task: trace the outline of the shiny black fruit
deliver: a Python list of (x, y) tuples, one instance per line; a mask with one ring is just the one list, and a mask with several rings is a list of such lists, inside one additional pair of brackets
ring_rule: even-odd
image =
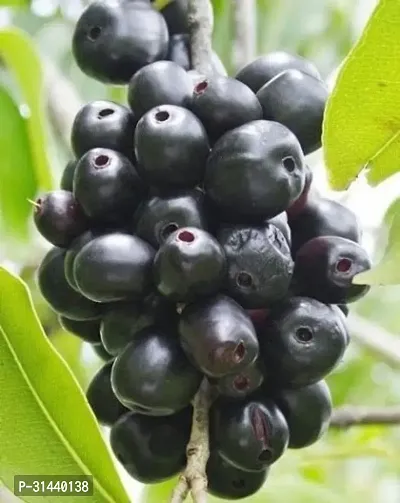
[(264, 375), (265, 371), (262, 362), (257, 359), (254, 363), (243, 369), (237, 374), (231, 374), (211, 381), (216, 388), (219, 394), (237, 399), (243, 398), (252, 393), (262, 385), (264, 381)]
[(305, 181), (303, 189), (300, 195), (290, 206), (286, 211), (289, 221), (298, 217), (302, 212), (306, 206), (311, 195), (315, 193), (312, 190), (313, 174), (310, 167), (306, 163), (305, 168)]
[(276, 121), (288, 127), (297, 137), (306, 155), (321, 147), (322, 125), (324, 112), (329, 90), (321, 80), (297, 70), (288, 70), (281, 73), (265, 85), (257, 92), (257, 96), (262, 106), (265, 119)]
[(292, 243), (291, 230), (288, 221), (288, 217), (286, 212), (283, 212), (268, 220), (266, 223), (271, 224), (278, 228), (281, 232), (285, 238), (290, 248)]
[(152, 247), (138, 237), (116, 232), (97, 237), (84, 246), (77, 255), (74, 261), (74, 277), (79, 290), (87, 297), (98, 302), (109, 302), (134, 298), (141, 298), (151, 289), (151, 271), (154, 255), (154, 251)]
[(226, 132), (249, 122), (261, 119), (263, 114), (261, 105), (256, 96), (246, 85), (236, 80), (229, 77), (219, 76), (215, 76), (210, 78), (204, 79), (196, 84), (194, 88), (191, 109), (200, 119), (204, 125), (211, 140), (215, 141)]
[(92, 344), (92, 348), (93, 350), (97, 356), (99, 358), (105, 362), (109, 362), (113, 360), (114, 358), (104, 347), (102, 343), (97, 343), (99, 344)]
[(361, 240), (361, 230), (356, 215), (350, 210), (341, 204), (328, 199), (315, 197), (308, 200), (301, 213), (296, 218), (290, 217), (290, 225), (292, 230), (293, 248), (294, 254), (308, 241), (316, 237), (323, 236), (337, 236), (348, 239), (357, 243)]
[(300, 195), (304, 185), (304, 157), (299, 143), (295, 136), (283, 125), (273, 122), (260, 120), (251, 122), (226, 133), (215, 145), (211, 152), (207, 164), (205, 180), (205, 191), (215, 205), (228, 217), (235, 223), (244, 220), (256, 220), (261, 221), (275, 216), (288, 208), (293, 201)]
[(188, 355), (207, 376), (217, 378), (230, 374), (238, 373), (256, 360), (259, 351), (257, 338), (254, 327), (248, 315), (234, 300), (224, 296), (218, 296), (213, 298), (196, 302), (187, 306), (182, 313), (179, 326), (182, 346)]
[(240, 303), (244, 307), (250, 309), (262, 308), (285, 297), (288, 292), (294, 267), (289, 246), (285, 238), (279, 229), (270, 223), (257, 227), (252, 227), (241, 225), (234, 225), (222, 227), (219, 231), (217, 237), (225, 252), (228, 265), (227, 293)]
[(323, 304), (317, 300), (303, 297), (294, 297), (289, 299), (272, 309), (263, 327), (258, 329), (261, 357), (265, 364), (269, 378), (283, 387), (298, 388), (317, 382), (333, 370), (340, 361), (348, 344), (348, 335), (340, 313), (330, 306)]
[(189, 302), (199, 297), (216, 293), (220, 288), (225, 280), (226, 268), (226, 261), (224, 251), (216, 239), (210, 234), (204, 230), (192, 227), (185, 227), (171, 234), (160, 248), (155, 256), (153, 270), (155, 283), (160, 293), (171, 300), (178, 302)]
[(282, 413), (273, 401), (266, 399), (254, 398), (241, 401), (237, 401), (220, 398), (213, 405), (210, 412), (210, 423), (211, 445), (224, 459), (240, 469), (252, 471), (263, 470), (281, 457), (287, 447), (289, 439), (289, 428)]
[(102, 424), (108, 426), (112, 426), (120, 417), (129, 412), (118, 400), (114, 394), (111, 385), (111, 370), (113, 362), (111, 361), (102, 367), (95, 375), (90, 383), (86, 393), (87, 399), (98, 421)]
[(220, 456), (216, 452), (212, 452), (207, 464), (206, 471), (208, 479), (208, 492), (214, 496), (222, 499), (231, 500), (236, 500), (248, 497), (256, 493), (265, 484), (268, 474), (268, 469), (256, 472), (252, 472), (241, 470), (226, 461)]
[(186, 446), (189, 440), (192, 415), (192, 409), (188, 408), (178, 413), (167, 417), (149, 417), (133, 413), (126, 414), (113, 426), (110, 437), (111, 447), (118, 460), (131, 476), (142, 483), (149, 484), (163, 481), (172, 477), (178, 473), (184, 468), (186, 461)]
[(87, 152), (78, 163), (74, 178), (74, 194), (83, 207), (86, 214), (97, 221), (112, 222), (120, 219), (126, 215), (131, 215), (141, 201), (146, 191), (144, 184), (138, 175), (136, 170), (127, 157), (120, 153), (113, 150), (102, 148), (96, 148)]
[(134, 222), (134, 232), (140, 237), (151, 244), (154, 248), (158, 249), (173, 232), (183, 227), (194, 227), (202, 229), (207, 229), (204, 206), (204, 194), (199, 190), (189, 190), (187, 191), (177, 191), (155, 195), (144, 201), (135, 213)]
[(190, 188), (201, 182), (204, 175), (207, 157), (209, 153), (209, 146), (206, 131), (198, 118), (190, 111), (174, 105), (162, 105), (151, 110), (142, 117), (137, 126), (135, 136), (135, 151), (138, 162), (139, 172), (148, 183), (162, 187), (175, 187)]
[[(182, 67), (184, 70), (189, 71), (192, 67), (189, 35), (186, 33), (180, 33), (170, 36), (169, 47), (167, 57), (168, 60), (172, 61)], [(189, 79), (191, 77), (188, 75)]]
[(66, 279), (69, 284), (74, 290), (79, 291), (75, 278), (74, 273), (74, 262), (77, 255), (82, 248), (96, 237), (100, 236), (102, 233), (97, 230), (88, 230), (80, 236), (75, 239), (70, 246), (66, 251), (64, 262), (64, 271)]
[(293, 279), (293, 289), (296, 294), (309, 296), (329, 304), (337, 304), (353, 302), (365, 295), (370, 289), (369, 285), (356, 284), (352, 283), (354, 277), (358, 274), (371, 268), (371, 263), (366, 251), (360, 245), (342, 237), (332, 236), (321, 236), (313, 239), (304, 244), (297, 253), (295, 261), (295, 267)]
[(86, 104), (78, 113), (75, 118), (72, 129), (71, 138), (71, 142), (74, 152), (78, 158), (82, 157), (85, 153), (94, 148), (105, 148), (117, 151), (123, 154), (129, 158), (132, 158), (134, 151), (134, 142), (135, 119), (129, 109), (122, 105), (109, 101), (104, 101), (100, 100)]
[(58, 248), (53, 248), (47, 253), (39, 267), (38, 272), (38, 283), (41, 293), (52, 309), (62, 316), (77, 320), (87, 320), (99, 318), (101, 315), (101, 306), (84, 297), (73, 289), (68, 283), (65, 277), (64, 270), (64, 266), (65, 250)]
[(180, 346), (178, 337), (174, 334), (161, 331), (156, 327), (141, 331), (117, 358), (112, 371), (112, 380), (113, 388), (119, 400), (128, 407), (140, 406), (145, 414), (147, 408), (151, 414), (169, 415), (189, 405), (200, 385), (202, 378), (201, 373), (191, 365)]
[(184, 69), (179, 65), (171, 61), (158, 61), (139, 70), (132, 78), (129, 85), (128, 98), (129, 104), (135, 115), (139, 119), (147, 112), (156, 106), (169, 104), (183, 107), (187, 107), (190, 104), (192, 96), (192, 87), (191, 80)]
[(188, 20), (188, 0), (173, 0), (160, 10), (165, 19), (167, 23), (168, 28), (170, 35), (185, 33), (189, 33)]
[(156, 295), (151, 295), (143, 301), (132, 303), (120, 303), (110, 306), (106, 311), (102, 318), (101, 327), (101, 339), (104, 346), (108, 352), (116, 356), (121, 353), (128, 344), (144, 329), (154, 326), (169, 328), (176, 331), (178, 316), (175, 305)]
[(313, 63), (305, 59), (300, 56), (291, 54), (283, 51), (277, 51), (266, 54), (254, 60), (242, 68), (236, 75), (236, 79), (242, 82), (252, 89), (256, 93), (268, 82), (282, 72), (291, 69), (298, 70), (312, 76), (317, 79), (320, 79), (320, 75)]
[(78, 65), (83, 72), (96, 79), (106, 83), (123, 84), (128, 82), (134, 73), (144, 66), (165, 57), (168, 49), (168, 31), (166, 23), (162, 15), (145, 2), (138, 2), (123, 0), (116, 0), (112, 2), (99, 0), (90, 4), (85, 10), (76, 24), (72, 45), (73, 53)]
[(329, 388), (325, 381), (320, 381), (316, 383), (296, 390), (281, 390), (274, 398), (285, 417), (289, 428), (290, 435), (289, 448), (303, 448), (312, 445), (324, 434), (328, 427), (332, 411), (332, 401)]
[(100, 337), (100, 320), (91, 320), (83, 321), (73, 320), (68, 318), (64, 316), (60, 316), (59, 319), (61, 326), (67, 331), (71, 333), (85, 341), (93, 344), (97, 344), (101, 342)]
[(72, 193), (64, 190), (56, 190), (47, 193), (38, 198), (35, 203), (34, 216), (34, 221), (37, 229), (45, 239), (54, 245), (60, 247), (68, 247), (75, 238), (85, 231), (88, 226), (88, 222), (81, 206)]
[(76, 160), (70, 160), (66, 165), (63, 171), (60, 182), (60, 189), (65, 191), (72, 192), (73, 190), (73, 180), (77, 162)]

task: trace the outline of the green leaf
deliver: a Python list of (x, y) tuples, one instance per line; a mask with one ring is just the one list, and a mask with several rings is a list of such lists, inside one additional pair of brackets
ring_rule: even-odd
[(28, 234), (28, 224), (32, 209), (28, 199), (32, 199), (35, 195), (37, 188), (27, 132), (24, 119), (20, 115), (19, 109), (5, 89), (0, 86), (0, 105), (2, 125), (0, 129), (0, 150), (2, 154), (0, 166), (0, 209), (2, 234), (7, 235), (13, 235), (23, 238)]
[(339, 190), (346, 189), (364, 167), (368, 167), (368, 179), (372, 184), (376, 184), (398, 171), (400, 167), (400, 81), (399, 77), (400, 71), (400, 5), (398, 0), (381, 0), (373, 14), (363, 34), (345, 62), (339, 74), (336, 86), (329, 100), (325, 116), (323, 139), (325, 159), (332, 187)]
[(29, 6), (30, 4), (30, 0), (0, 0), (0, 7), (22, 7)]
[[(129, 499), (121, 483), (94, 417), (75, 379), (65, 363), (53, 349), (41, 327), (33, 307), (29, 293), (24, 283), (5, 269), (0, 268), (0, 388), (2, 392), (0, 414), (0, 479), (7, 487), (12, 488), (14, 475), (93, 475), (95, 492), (93, 496), (68, 498), (68, 503), (129, 503)], [(57, 503), (59, 498), (54, 496), (40, 498), (47, 503)], [(25, 497), (26, 503), (36, 503), (37, 497)]]
[(16, 79), (24, 102), (29, 108), (29, 116), (26, 121), (29, 141), (37, 183), (40, 190), (50, 190), (52, 186), (52, 177), (47, 154), (47, 141), (45, 127), (44, 85), (39, 56), (29, 36), (20, 30), (12, 28), (0, 30), (0, 58)]
[(390, 207), (385, 218), (389, 230), (388, 239), (388, 244), (382, 259), (376, 266), (369, 270), (356, 276), (353, 281), (353, 283), (375, 285), (395, 285), (400, 284), (400, 269), (399, 265), (400, 253), (400, 199), (397, 199)]

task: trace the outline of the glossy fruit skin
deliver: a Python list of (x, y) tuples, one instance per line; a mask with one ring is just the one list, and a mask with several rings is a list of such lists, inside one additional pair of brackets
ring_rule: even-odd
[(104, 361), (106, 363), (114, 360), (114, 359), (113, 355), (109, 354), (105, 348), (104, 347), (102, 343), (98, 343), (100, 344), (93, 344), (92, 347), (93, 351), (96, 353), (97, 357)]
[(53, 310), (59, 314), (68, 318), (80, 321), (95, 319), (101, 317), (101, 306), (84, 297), (73, 289), (71, 287), (66, 280), (64, 272), (64, 266), (65, 250), (58, 248), (53, 248), (47, 253), (39, 267), (38, 272), (38, 285), (42, 295)]
[(208, 196), (215, 205), (223, 212), (225, 217), (229, 218), (236, 223), (243, 221), (263, 221), (268, 218), (274, 217), (286, 209), (301, 193), (304, 183), (304, 157), (298, 140), (286, 127), (274, 122), (266, 121), (253, 121), (227, 133), (215, 144), (207, 161), (205, 181), (205, 189)]
[(154, 261), (153, 272), (155, 285), (163, 296), (175, 302), (190, 302), (199, 297), (215, 294), (220, 289), (225, 279), (226, 269), (226, 260), (224, 251), (216, 239), (210, 234), (204, 230), (192, 227), (184, 227), (171, 234), (157, 252)]
[(315, 197), (310, 198), (297, 218), (290, 218), (290, 225), (292, 230), (293, 244), (292, 250), (296, 253), (306, 242), (316, 237), (323, 236), (338, 236), (359, 243), (361, 239), (361, 230), (356, 215), (350, 210), (338, 202), (324, 198)]
[(173, 0), (166, 5), (162, 10), (161, 8), (161, 13), (164, 17), (166, 21), (170, 35), (186, 33), (190, 32), (189, 31), (188, 20), (188, 0)]
[(183, 469), (186, 461), (186, 446), (189, 440), (192, 415), (192, 409), (189, 407), (178, 413), (167, 417), (150, 417), (133, 413), (126, 414), (114, 425), (111, 431), (110, 440), (112, 449), (117, 458), (132, 477), (145, 484), (151, 484), (171, 478)]
[(71, 333), (85, 341), (93, 344), (97, 344), (101, 342), (100, 337), (100, 320), (95, 320), (79, 321), (70, 319), (63, 316), (59, 316), (59, 321), (63, 329)]
[(268, 220), (267, 221), (266, 223), (271, 224), (278, 228), (281, 232), (285, 238), (290, 248), (292, 244), (292, 241), (291, 230), (288, 221), (288, 217), (286, 212), (283, 212)]
[(97, 302), (110, 302), (128, 299), (140, 298), (148, 293), (151, 287), (151, 270), (155, 251), (152, 247), (138, 237), (119, 232), (115, 232), (95, 238), (83, 247), (76, 256), (74, 263), (74, 277), (80, 291), (87, 297)]
[(345, 304), (340, 304), (339, 303), (338, 308), (341, 310), (345, 317), (348, 317), (350, 311), (348, 306)]
[(210, 378), (220, 378), (226, 375), (238, 373), (256, 360), (259, 350), (258, 343), (254, 327), (248, 315), (232, 298), (221, 295), (212, 298), (198, 301), (185, 307), (181, 315), (179, 326), (179, 330), (182, 346), (189, 357), (197, 366), (203, 372)]
[(371, 268), (371, 262), (366, 252), (360, 245), (342, 237), (332, 236), (321, 236), (313, 239), (304, 244), (296, 254), (295, 266), (292, 289), (296, 294), (309, 296), (328, 304), (338, 304), (354, 302), (368, 293), (370, 286), (351, 283), (355, 275)]
[(136, 121), (131, 111), (125, 106), (110, 101), (98, 100), (89, 103), (82, 107), (76, 116), (72, 127), (71, 138), (71, 142), (73, 150), (78, 159), (82, 157), (85, 153), (94, 148), (105, 148), (117, 151), (132, 159), (134, 149), (133, 140)]
[(133, 229), (134, 233), (149, 243), (156, 249), (162, 245), (171, 233), (183, 227), (194, 227), (206, 230), (207, 226), (204, 203), (204, 195), (200, 190), (196, 190), (178, 191), (174, 191), (163, 194), (154, 195), (143, 202), (135, 213)]
[(324, 304), (314, 299), (303, 297), (292, 297), (283, 302), (272, 309), (263, 327), (258, 329), (261, 357), (264, 362), (270, 380), (280, 386), (290, 388), (300, 388), (314, 383), (322, 379), (335, 368), (342, 358), (348, 343), (348, 333), (341, 316), (333, 307)]
[(116, 356), (122, 352), (125, 348), (142, 330), (147, 329), (153, 326), (166, 327), (172, 327), (176, 330), (178, 319), (178, 315), (174, 304), (170, 303), (158, 295), (151, 295), (141, 302), (119, 303), (109, 307), (103, 316), (100, 329), (101, 335), (101, 340), (104, 346), (109, 353)]
[(270, 223), (259, 227), (253, 226), (237, 225), (225, 226), (219, 230), (217, 237), (224, 250), (227, 259), (228, 269), (228, 277), (226, 287), (227, 293), (244, 307), (248, 309), (262, 308), (285, 297), (288, 293), (291, 282), (294, 266), (289, 246), (285, 238), (279, 229)]
[(112, 426), (125, 414), (129, 412), (118, 400), (114, 394), (111, 385), (111, 371), (113, 362), (111, 360), (97, 372), (91, 381), (86, 393), (87, 399), (98, 421), (105, 426)]
[(265, 484), (268, 474), (268, 469), (256, 472), (252, 472), (241, 470), (226, 461), (220, 456), (216, 452), (212, 452), (207, 464), (206, 470), (208, 481), (208, 486), (207, 491), (214, 496), (222, 499), (231, 500), (237, 500), (248, 497), (256, 493)]
[(288, 70), (278, 75), (259, 90), (257, 96), (263, 108), (263, 117), (268, 120), (272, 120), (285, 125), (296, 135), (306, 156), (321, 147), (322, 125), (326, 102), (328, 98), (328, 89), (322, 81), (297, 70)]
[(77, 164), (77, 160), (70, 160), (66, 165), (62, 174), (60, 182), (60, 189), (65, 191), (72, 192), (73, 190), (73, 180), (76, 167)]
[(72, 193), (64, 190), (56, 190), (47, 193), (38, 198), (35, 203), (34, 220), (37, 229), (45, 239), (55, 246), (67, 248), (73, 240), (87, 229), (88, 225), (88, 221), (81, 206)]
[(295, 390), (280, 390), (274, 398), (285, 417), (289, 428), (290, 435), (289, 448), (298, 449), (310, 446), (319, 440), (326, 431), (329, 425), (332, 411), (332, 401), (329, 388), (324, 380), (311, 385)]
[(179, 65), (171, 61), (157, 61), (139, 70), (132, 78), (129, 84), (128, 97), (129, 104), (135, 115), (139, 119), (147, 112), (155, 107), (168, 104), (182, 107), (186, 107), (190, 104), (192, 95), (192, 87), (191, 80), (184, 69)]
[(203, 123), (210, 139), (214, 142), (226, 132), (249, 122), (261, 119), (263, 114), (261, 106), (256, 96), (247, 86), (240, 82), (229, 77), (215, 75), (209, 78), (203, 80), (195, 85), (192, 98), (191, 109)]
[(112, 373), (112, 385), (118, 399), (126, 406), (140, 406), (144, 411), (148, 409), (150, 414), (170, 415), (188, 406), (199, 388), (203, 375), (189, 362), (180, 346), (178, 337), (173, 334), (164, 332), (154, 327), (143, 331), (134, 338), (115, 361)]
[(272, 400), (252, 397), (241, 401), (237, 401), (221, 398), (214, 403), (210, 412), (210, 426), (211, 444), (225, 460), (242, 470), (255, 471), (263, 470), (280, 458), (288, 446), (289, 438), (289, 429), (283, 414)]
[(188, 71), (192, 68), (190, 49), (189, 35), (186, 33), (178, 33), (170, 36), (169, 47), (167, 57), (168, 60), (172, 61), (182, 67), (184, 70)]
[(209, 145), (206, 131), (197, 117), (190, 111), (174, 105), (162, 105), (151, 110), (142, 117), (137, 126), (135, 136), (135, 150), (140, 175), (150, 184), (164, 188), (191, 188), (200, 183), (203, 178), (207, 159), (209, 152)]
[(128, 83), (133, 74), (145, 65), (164, 58), (167, 52), (169, 39), (167, 26), (162, 15), (145, 2), (136, 2), (121, 0), (112, 3), (100, 0), (92, 3), (86, 8), (76, 25), (72, 43), (72, 48), (75, 59), (81, 70), (89, 76), (106, 83), (121, 84)]
[(219, 379), (211, 380), (212, 383), (216, 388), (219, 394), (223, 396), (230, 397), (234, 399), (242, 399), (257, 390), (264, 382), (264, 378), (265, 370), (261, 361), (257, 359), (256, 361), (238, 373), (225, 376)]
[(317, 79), (321, 79), (319, 72), (312, 62), (305, 59), (300, 56), (291, 54), (283, 51), (275, 51), (259, 57), (243, 67), (237, 74), (235, 78), (248, 86), (256, 93), (268, 82), (282, 72), (290, 69), (294, 69), (310, 75)]
[(303, 211), (308, 203), (309, 199), (313, 197), (317, 197), (316, 191), (312, 190), (313, 174), (310, 167), (306, 163), (305, 168), (305, 181), (303, 189), (300, 195), (290, 206), (286, 211), (289, 222), (294, 219), (298, 217)]
[(74, 262), (77, 255), (82, 248), (96, 237), (100, 236), (102, 233), (96, 230), (88, 230), (80, 236), (74, 240), (66, 251), (64, 262), (64, 271), (66, 279), (70, 286), (75, 290), (79, 292), (79, 289), (74, 276)]
[(146, 192), (146, 187), (129, 159), (122, 154), (113, 150), (101, 148), (96, 148), (87, 152), (78, 163), (74, 178), (74, 194), (89, 217), (97, 221), (106, 222), (120, 221), (126, 215), (131, 215), (139, 205)]

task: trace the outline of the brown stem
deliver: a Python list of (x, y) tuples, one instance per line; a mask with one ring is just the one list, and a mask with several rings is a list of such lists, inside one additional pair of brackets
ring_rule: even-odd
[(382, 425), (389, 426), (400, 425), (400, 406), (376, 407), (361, 407), (348, 405), (334, 410), (330, 426), (332, 428), (337, 428), (341, 429), (359, 425)]

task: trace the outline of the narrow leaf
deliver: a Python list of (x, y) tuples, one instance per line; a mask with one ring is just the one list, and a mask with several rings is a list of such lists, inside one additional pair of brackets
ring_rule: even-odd
[(354, 283), (374, 285), (393, 285), (400, 284), (400, 199), (397, 199), (390, 207), (385, 218), (389, 231), (387, 247), (383, 257), (379, 263), (370, 270), (360, 274), (354, 279)]
[(0, 143), (1, 160), (0, 165), (0, 204), (1, 228), (4, 235), (14, 235), (21, 238), (26, 237), (28, 232), (28, 224), (32, 209), (28, 200), (33, 198), (37, 190), (36, 182), (29, 144), (29, 140), (24, 120), (21, 116), (18, 108), (5, 89), (0, 86), (0, 108), (1, 112)]
[(379, 183), (400, 169), (400, 81), (399, 77), (400, 71), (400, 4), (398, 0), (381, 0), (369, 21), (360, 39), (345, 62), (339, 74), (336, 86), (329, 100), (325, 116), (323, 139), (325, 159), (332, 187), (339, 190), (346, 189), (364, 167), (368, 168), (368, 179), (373, 184)]
[(47, 154), (45, 124), (44, 84), (40, 60), (32, 40), (23, 31), (13, 28), (0, 30), (0, 58), (16, 79), (26, 107), (27, 120), (26, 118), (30, 146), (37, 183), (40, 190), (50, 190), (52, 186), (52, 177)]
[[(65, 363), (52, 347), (41, 327), (33, 308), (30, 296), (24, 282), (0, 267), (0, 387), (2, 391), (0, 413), (0, 480), (9, 488), (13, 488), (13, 476), (18, 475), (94, 475), (94, 496), (68, 497), (68, 503), (126, 503), (130, 501), (123, 488), (99, 429), (82, 392), (72, 374)], [(60, 499), (56, 495), (40, 498), (47, 503), (57, 503)], [(38, 498), (25, 496), (26, 503), (35, 503)]]

